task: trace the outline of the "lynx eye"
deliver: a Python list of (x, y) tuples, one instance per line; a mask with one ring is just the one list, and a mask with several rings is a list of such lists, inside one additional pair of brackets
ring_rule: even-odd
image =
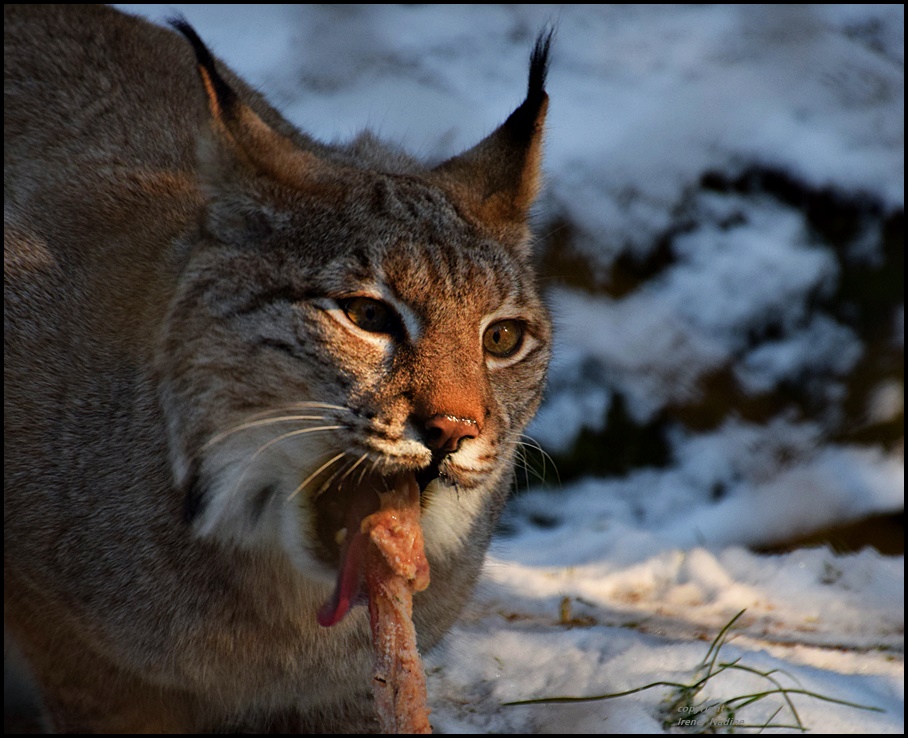
[(507, 358), (515, 354), (521, 346), (524, 335), (524, 326), (522, 322), (512, 319), (508, 319), (494, 323), (487, 328), (483, 337), (483, 346), (486, 352), (497, 358)]
[(349, 320), (358, 327), (366, 331), (376, 333), (391, 333), (395, 332), (399, 324), (397, 316), (389, 306), (378, 300), (366, 297), (355, 297), (338, 302)]

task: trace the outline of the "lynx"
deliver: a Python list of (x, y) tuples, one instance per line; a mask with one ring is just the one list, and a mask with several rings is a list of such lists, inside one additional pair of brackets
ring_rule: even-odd
[(348, 145), (323, 145), (297, 130), (218, 60), (183, 20), (163, 28), (107, 7), (31, 5), (5, 8), (5, 506), (5, 627), (38, 685), (52, 729), (69, 732), (194, 732), (215, 730), (374, 731), (370, 701), (368, 624), (355, 584), (346, 583), (345, 532), (377, 507), (375, 491), (402, 473), (417, 479), (431, 585), (415, 596), (413, 619), (423, 653), (439, 641), (468, 600), (510, 485), (519, 437), (540, 402), (550, 351), (550, 322), (533, 274), (528, 214), (539, 187), (550, 33), (541, 33), (531, 57), (527, 97), (497, 130), (468, 151), (437, 164), (424, 164), (364, 133)]

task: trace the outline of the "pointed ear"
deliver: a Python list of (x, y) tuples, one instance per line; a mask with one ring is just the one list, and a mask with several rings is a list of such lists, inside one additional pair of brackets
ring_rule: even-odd
[(548, 103), (545, 87), (553, 29), (548, 29), (539, 35), (530, 59), (529, 80), (526, 99), (497, 130), (473, 148), (444, 162), (433, 170), (443, 185), (447, 185), (465, 208), (500, 241), (516, 247), (524, 244), (528, 234), (527, 217), (541, 185), (541, 162), (543, 129)]
[[(219, 221), (218, 211), (231, 210), (234, 216), (225, 226), (237, 226), (236, 218), (256, 220), (257, 226), (252, 230), (259, 232), (265, 227), (266, 213), (264, 209), (257, 213), (256, 183), (264, 176), (273, 183), (289, 188), (296, 192), (307, 192), (323, 188), (333, 167), (313, 153), (303, 149), (268, 125), (255, 111), (241, 100), (235, 91), (217, 70), (213, 56), (192, 27), (182, 17), (170, 20), (171, 25), (188, 39), (196, 55), (197, 68), (207, 95), (212, 124), (210, 132), (203, 132), (199, 142), (199, 163), (203, 186), (212, 194), (211, 216)], [(219, 196), (224, 199), (229, 208), (219, 208)]]

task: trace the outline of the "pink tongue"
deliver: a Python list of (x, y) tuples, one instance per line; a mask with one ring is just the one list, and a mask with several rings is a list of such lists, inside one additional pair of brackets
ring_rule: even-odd
[(320, 608), (317, 615), (317, 620), (320, 625), (327, 627), (333, 626), (342, 620), (359, 595), (363, 578), (362, 565), (367, 542), (367, 536), (359, 531), (357, 526), (355, 533), (350, 533), (348, 528), (348, 542), (343, 553), (341, 566), (336, 586), (332, 595)]
[(364, 518), (377, 510), (379, 506), (378, 496), (373, 490), (357, 490), (350, 503), (347, 514), (347, 536), (341, 551), (341, 564), (337, 582), (333, 594), (321, 607), (317, 614), (317, 622), (324, 627), (330, 627), (340, 622), (346, 615), (351, 607), (356, 604), (361, 594), (363, 578), (363, 566), (368, 539), (367, 535), (361, 532), (361, 523)]

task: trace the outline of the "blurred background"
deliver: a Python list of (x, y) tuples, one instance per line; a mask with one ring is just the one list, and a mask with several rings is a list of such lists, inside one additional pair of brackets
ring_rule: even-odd
[(559, 330), (546, 403), (528, 433), (547, 454), (525, 448), (526, 467), (516, 487), (545, 490), (543, 498), (511, 507), (542, 524), (555, 524), (545, 497), (580, 481), (595, 499), (635, 498), (634, 525), (664, 527), (686, 510), (730, 517), (729, 525), (689, 527), (700, 542), (775, 550), (807, 541), (825, 541), (842, 550), (871, 545), (889, 553), (903, 551), (904, 325), (904, 8), (900, 5), (607, 5), (530, 5), (121, 6), (159, 21), (179, 10), (219, 55), (260, 88), (298, 126), (324, 140), (348, 140), (364, 128), (427, 159), (441, 159), (469, 147), (502, 121), (524, 95), (527, 55), (538, 32), (548, 23), (558, 28), (548, 86), (551, 97), (545, 163), (547, 187), (537, 210), (537, 260)]

